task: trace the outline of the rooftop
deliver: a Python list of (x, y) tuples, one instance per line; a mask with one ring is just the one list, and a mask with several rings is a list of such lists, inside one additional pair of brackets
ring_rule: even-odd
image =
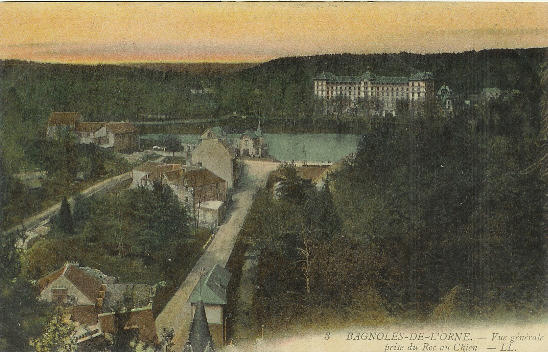
[(47, 125), (72, 125), (76, 124), (77, 121), (82, 118), (81, 114), (77, 112), (52, 112), (49, 117), (47, 123)]
[(71, 263), (66, 263), (63, 267), (52, 273), (42, 278), (38, 282), (38, 286), (41, 292), (45, 289), (52, 283), (60, 277), (63, 276), (68, 280), (91, 301), (96, 301), (98, 294), (101, 289), (102, 283), (97, 279), (77, 266)]
[(188, 186), (195, 187), (200, 187), (206, 185), (224, 183), (222, 182), (226, 182), (221, 178), (217, 176), (208, 169), (202, 168), (203, 169), (190, 170), (184, 173), (184, 179)]
[(115, 134), (135, 133), (138, 131), (136, 127), (133, 124), (125, 122), (114, 122), (110, 123), (106, 123), (106, 129)]
[(429, 80), (433, 78), (432, 73), (428, 72), (420, 72), (413, 74), (409, 77), (395, 76), (378, 76), (368, 71), (366, 73), (360, 76), (337, 76), (333, 74), (328, 72), (324, 72), (313, 79), (316, 80), (325, 80), (330, 82), (343, 83), (356, 83), (364, 81), (369, 81), (378, 83), (395, 84), (404, 84), (410, 81), (414, 81)]
[(189, 299), (190, 303), (197, 303), (201, 301), (205, 304), (222, 305), (227, 304), (227, 290), (231, 275), (229, 271), (222, 267), (216, 264), (209, 272), (206, 276), (202, 277), (198, 284), (194, 288)]

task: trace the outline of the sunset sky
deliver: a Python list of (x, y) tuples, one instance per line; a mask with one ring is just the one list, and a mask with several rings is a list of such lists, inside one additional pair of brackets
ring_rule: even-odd
[(511, 48), (548, 47), (548, 3), (466, 3), (458, 2), (386, 3), (233, 3), (0, 3), (0, 58), (53, 62), (91, 63), (152, 62), (258, 62), (280, 57), (332, 53), (429, 52), (453, 52), (491, 48)]

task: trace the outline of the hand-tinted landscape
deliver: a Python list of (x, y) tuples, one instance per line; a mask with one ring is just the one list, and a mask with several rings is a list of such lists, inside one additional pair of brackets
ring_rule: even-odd
[[(0, 351), (102, 351), (323, 350), (401, 350), (416, 326), (426, 326), (449, 327), (459, 326), (450, 346), (454, 351), (480, 351), (483, 345), (466, 331), (508, 322), (524, 329), (513, 333), (515, 351), (544, 349), (542, 335), (527, 335), (526, 327), (546, 323), (548, 283), (547, 203), (548, 56), (540, 17), (548, 7), (539, 4), (523, 5), (424, 4), (394, 5), (317, 4), (233, 4), (224, 15), (220, 5), (84, 4), (91, 22), (69, 5), (7, 4), (6, 11), (17, 14), (10, 24), (0, 24), (0, 34), (10, 39), (10, 54), (0, 62)], [(373, 46), (359, 42), (301, 52), (286, 32), (271, 22), (280, 6), (289, 10), (282, 22), (318, 45), (345, 32), (343, 22), (371, 19), (364, 30)], [(418, 33), (430, 33), (436, 48), (423, 46), (428, 40), (413, 41), (415, 50), (397, 47), (398, 39), (407, 38), (393, 28), (385, 28), (386, 49), (370, 27), (384, 17)], [(114, 29), (108, 9), (117, 12), (117, 28), (127, 28), (126, 34), (116, 32), (102, 44), (96, 35)], [(50, 18), (55, 7), (58, 28), (29, 29), (30, 18), (39, 23)], [(190, 31), (162, 11), (177, 9), (183, 22), (203, 31)], [(130, 20), (138, 13), (150, 22), (150, 34)], [(136, 33), (147, 40), (165, 38), (164, 46), (138, 43)], [(174, 55), (173, 47), (193, 48), (194, 52)], [(92, 35), (74, 27), (80, 17), (82, 28), (97, 28)], [(364, 340), (379, 339), (374, 330), (382, 331), (382, 346)], [(6, 35), (8, 29), (19, 22), (21, 31)], [(458, 15), (469, 14), (479, 11), (459, 24)], [(418, 346), (431, 351), (433, 340)], [(469, 35), (490, 34), (474, 42)], [(59, 42), (45, 43), (38, 34)], [(217, 26), (205, 21), (218, 16)], [(428, 10), (434, 19), (424, 23)], [(220, 31), (231, 20), (233, 27)]]

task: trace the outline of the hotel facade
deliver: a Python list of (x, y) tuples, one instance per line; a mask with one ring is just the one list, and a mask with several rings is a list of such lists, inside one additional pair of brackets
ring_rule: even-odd
[(325, 72), (314, 78), (314, 92), (317, 97), (329, 100), (338, 97), (345, 98), (353, 102), (360, 98), (375, 98), (382, 102), (382, 109), (383, 113), (388, 112), (394, 113), (396, 109), (396, 101), (401, 100), (408, 101), (410, 105), (424, 100), (428, 97), (434, 95), (434, 86), (432, 73), (428, 72), (420, 72), (407, 77), (394, 77), (380, 76), (367, 72), (361, 76), (338, 76)]

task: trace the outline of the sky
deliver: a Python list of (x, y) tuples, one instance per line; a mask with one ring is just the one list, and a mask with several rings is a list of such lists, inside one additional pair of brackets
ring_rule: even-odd
[(277, 2), (183, 3), (10, 3), (0, 2), (0, 59), (17, 59), (46, 62), (79, 63), (166, 62), (261, 62), (280, 57), (338, 53), (391, 53), (403, 51), (421, 53), (454, 52), (492, 48), (515, 48), (548, 47), (548, 2), (519, 3), (407, 2), (377, 2), (281, 3)]

